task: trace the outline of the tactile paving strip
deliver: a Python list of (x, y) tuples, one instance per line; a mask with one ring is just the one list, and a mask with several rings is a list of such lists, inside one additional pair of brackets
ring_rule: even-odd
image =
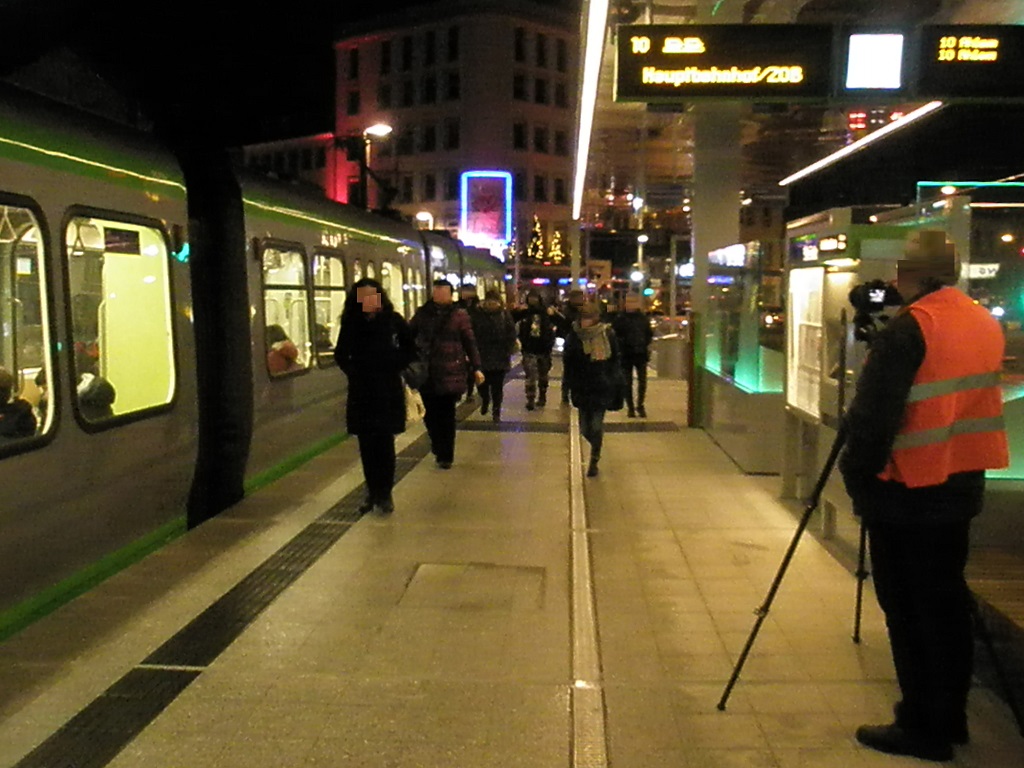
[[(102, 768), (139, 734), (274, 601), (359, 520), (358, 508), (365, 496), (365, 484), (360, 485), (327, 510), (146, 658), (16, 764), (13, 768)], [(424, 434), (397, 455), (396, 484), (429, 452), (429, 439)]]

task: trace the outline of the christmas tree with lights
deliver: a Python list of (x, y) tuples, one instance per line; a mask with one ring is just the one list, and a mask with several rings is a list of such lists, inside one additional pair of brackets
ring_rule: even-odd
[(532, 229), (526, 255), (528, 259), (538, 262), (544, 261), (545, 255), (544, 236), (538, 216), (534, 215)]
[(549, 261), (553, 264), (561, 264), (565, 261), (566, 255), (563, 245), (563, 237), (561, 231), (556, 229), (554, 232), (548, 255)]

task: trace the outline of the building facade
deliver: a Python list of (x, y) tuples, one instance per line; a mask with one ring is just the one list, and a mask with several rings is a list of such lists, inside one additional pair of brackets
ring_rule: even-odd
[[(546, 253), (552, 241), (565, 243), (570, 220), (578, 70), (578, 20), (566, 12), (524, 0), (447, 0), (396, 14), (379, 17), (349, 29), (336, 43), (336, 118), (333, 157), (328, 155), (322, 178), (328, 196), (345, 203), (360, 201), (360, 143), (364, 143), (371, 173), (367, 191), (371, 208), (387, 202), (426, 228), (446, 229), (460, 236), (461, 200), (460, 177), (465, 171), (506, 171), (513, 177), (512, 221), (520, 252), (526, 254), (530, 239), (537, 240), (538, 221)], [(382, 124), (394, 129), (381, 140), (364, 135), (368, 127)]]

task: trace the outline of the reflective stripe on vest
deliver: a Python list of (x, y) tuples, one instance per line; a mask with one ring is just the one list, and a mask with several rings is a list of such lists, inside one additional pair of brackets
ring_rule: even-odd
[(901, 482), (911, 488), (936, 485), (946, 481), (950, 474), (1003, 467), (1008, 464), (1008, 450), (1003, 421), (1000, 374), (1005, 340), (996, 320), (956, 288), (945, 288), (922, 297), (909, 308), (920, 328), (925, 344), (925, 355), (907, 398), (903, 424), (894, 442), (890, 461), (879, 477)]

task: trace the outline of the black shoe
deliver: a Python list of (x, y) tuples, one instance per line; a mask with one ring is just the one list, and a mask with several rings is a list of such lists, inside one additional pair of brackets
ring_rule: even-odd
[(394, 513), (394, 503), (392, 498), (388, 497), (380, 502), (377, 505), (381, 513), (387, 515)]
[(646, 418), (647, 416), (645, 409), (643, 405), (638, 405), (636, 410), (639, 417)]
[(489, 403), (483, 403), (482, 402), (480, 411), (481, 415), (486, 415), (488, 412), (489, 407)]
[(636, 411), (632, 408), (631, 408), (629, 409), (628, 410), (628, 417), (631, 418), (635, 418), (637, 414), (636, 415)]
[(856, 732), (857, 741), (867, 747), (886, 754), (911, 756), (919, 759), (937, 762), (947, 762), (953, 759), (953, 749), (950, 741), (937, 738), (926, 737), (906, 731), (894, 723), (886, 725), (861, 725)]
[(546, 393), (542, 392), (539, 397), (537, 403), (537, 407), (542, 408), (546, 406)]
[(501, 414), (500, 410), (495, 410), (492, 415), (492, 421), (495, 423), (501, 423)]
[(374, 500), (367, 499), (357, 508), (357, 512), (362, 515), (368, 514), (373, 511), (374, 505)]
[[(966, 713), (962, 713), (953, 719), (945, 730), (952, 744), (962, 746), (970, 743), (970, 738)], [(902, 702), (897, 702), (893, 708), (896, 725), (905, 728), (906, 726)]]
[(533, 411), (535, 408), (534, 402), (532, 400), (528, 400), (526, 404), (526, 410), (531, 411)]
[(452, 461), (444, 461), (438, 460), (437, 465), (439, 468), (447, 470), (452, 467)]
[(591, 459), (586, 475), (589, 477), (596, 477), (599, 473), (598, 464), (597, 460)]

